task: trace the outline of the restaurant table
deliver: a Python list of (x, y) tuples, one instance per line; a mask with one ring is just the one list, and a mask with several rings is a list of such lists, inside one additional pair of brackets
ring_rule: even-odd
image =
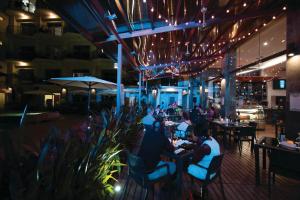
[(181, 119), (182, 117), (181, 116), (176, 114), (177, 115), (166, 115), (165, 118), (167, 118), (167, 119), (175, 122), (176, 121), (182, 120)]
[(173, 139), (174, 133), (174, 131), (179, 124), (179, 123), (171, 121), (165, 121), (164, 124), (166, 128), (166, 131), (168, 132), (165, 132), (166, 136), (171, 138), (172, 139)]
[(178, 154), (176, 154), (173, 152), (165, 152), (163, 155), (171, 159), (175, 160), (176, 166), (176, 173), (177, 171), (176, 179), (176, 183), (177, 193), (181, 200), (182, 198), (182, 194), (183, 194), (182, 190), (183, 188), (182, 184), (182, 180), (184, 168), (184, 162), (188, 160), (193, 155), (194, 151), (193, 149), (189, 150), (185, 150), (182, 152)]
[(245, 127), (251, 127), (247, 124), (243, 123), (237, 123), (239, 124), (233, 123), (225, 123), (224, 121), (216, 120), (212, 120), (214, 121), (210, 121), (210, 122), (215, 124), (222, 128), (224, 130), (223, 139), (223, 143), (225, 148), (227, 148), (227, 144), (226, 137), (228, 135), (234, 130)]
[(277, 138), (267, 137), (261, 137), (254, 146), (255, 158), (255, 177), (256, 185), (260, 185), (260, 154), (259, 150), (262, 149), (263, 151), (262, 157), (263, 169), (266, 169), (266, 155), (267, 151), (271, 151), (273, 149), (287, 152), (297, 154), (300, 156), (300, 152), (297, 150), (292, 150), (284, 148), (280, 146)]

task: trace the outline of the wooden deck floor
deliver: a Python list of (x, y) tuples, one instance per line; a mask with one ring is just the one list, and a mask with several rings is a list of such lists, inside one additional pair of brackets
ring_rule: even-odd
[[(222, 174), (226, 198), (230, 200), (238, 199), (243, 200), (261, 200), (268, 199), (267, 182), (267, 170), (262, 170), (261, 186), (255, 186), (254, 154), (250, 154), (250, 146), (248, 143), (244, 143), (243, 147), (242, 156), (239, 155), (238, 150), (234, 145), (228, 150), (224, 151), (224, 158), (222, 168)], [(297, 181), (276, 175), (276, 182), (272, 189), (272, 195), (271, 199), (278, 200), (300, 200), (300, 181)], [(200, 199), (191, 197), (192, 190), (195, 193), (200, 191), (199, 187), (192, 188), (191, 190), (189, 178), (185, 173), (183, 180), (184, 193), (185, 199)], [(215, 200), (222, 199), (222, 198), (218, 182), (216, 179), (216, 183), (212, 183), (208, 188), (208, 199)], [(141, 188), (137, 186), (133, 181), (131, 181), (129, 194), (127, 198), (131, 200), (138, 199), (141, 191)], [(176, 199), (175, 189), (171, 190), (171, 196), (166, 196), (166, 192), (160, 192), (160, 199)], [(258, 137), (265, 135), (273, 136), (273, 129), (271, 126), (267, 126), (265, 131), (257, 133)], [(152, 194), (150, 194), (148, 199), (152, 199)]]

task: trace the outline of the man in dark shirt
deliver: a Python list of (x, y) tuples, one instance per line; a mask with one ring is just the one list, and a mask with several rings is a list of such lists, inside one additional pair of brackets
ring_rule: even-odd
[[(174, 151), (174, 147), (173, 146), (169, 141), (167, 137), (163, 134), (163, 126), (161, 122), (157, 121), (156, 120), (153, 124), (153, 129), (146, 134), (145, 134), (138, 154), (144, 162), (147, 172), (149, 172), (148, 176), (150, 180), (153, 180), (169, 174), (174, 174), (176, 170), (175, 164), (173, 162), (169, 162), (161, 161), (160, 156), (164, 151), (168, 151), (170, 152)], [(161, 168), (157, 170), (154, 169), (157, 167), (162, 165), (168, 165), (168, 166)]]

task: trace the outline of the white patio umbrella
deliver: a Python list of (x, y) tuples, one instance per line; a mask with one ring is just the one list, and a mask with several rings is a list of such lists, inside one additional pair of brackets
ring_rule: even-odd
[(111, 82), (94, 77), (90, 76), (84, 76), (80, 77), (66, 77), (52, 78), (47, 81), (49, 82), (64, 86), (71, 86), (75, 87), (84, 88), (88, 89), (88, 110), (90, 110), (90, 99), (91, 89), (116, 89), (117, 87), (116, 83)]

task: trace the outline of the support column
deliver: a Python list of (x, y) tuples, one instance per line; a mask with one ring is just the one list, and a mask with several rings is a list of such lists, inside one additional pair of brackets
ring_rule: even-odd
[(160, 105), (160, 96), (161, 90), (159, 87), (157, 90), (156, 103), (155, 107), (158, 105)]
[(209, 81), (208, 84), (208, 97), (209, 99), (213, 99), (213, 81)]
[(182, 89), (178, 89), (178, 98), (177, 103), (179, 106), (183, 106), (182, 104), (183, 94), (182, 96), (183, 90)]
[(140, 70), (139, 75), (139, 89), (138, 104), (140, 110), (141, 107), (141, 94), (142, 80), (142, 73)]
[[(293, 139), (297, 137), (297, 135), (300, 131), (300, 125), (299, 121), (300, 115), (300, 108), (296, 108), (295, 104), (299, 104), (300, 92), (300, 41), (299, 34), (300, 36), (300, 6), (299, 1), (295, 0), (287, 0), (287, 29), (286, 31), (287, 51), (289, 55), (287, 59), (286, 66), (286, 83), (287, 81), (286, 93), (287, 97), (286, 116), (285, 122), (286, 126), (286, 134), (288, 138)], [(294, 56), (291, 55), (293, 52)]]
[(230, 71), (234, 70), (236, 67), (236, 52), (234, 51), (227, 53), (225, 56), (223, 64), (223, 73), (225, 81), (224, 104), (223, 108), (224, 116), (227, 117), (234, 117), (236, 112), (236, 87), (235, 74), (231, 74)]
[(205, 90), (207, 86), (206, 85), (205, 77), (203, 73), (201, 76), (201, 95), (200, 100), (202, 108), (206, 108), (207, 104), (207, 99), (206, 95)]
[(122, 44), (118, 44), (118, 61), (117, 65), (118, 63), (117, 74), (117, 97), (116, 102), (117, 100), (116, 105), (116, 113), (118, 116), (121, 110), (121, 108), (122, 100), (121, 102), (122, 88), (122, 82), (121, 84), (122, 80)]
[(193, 109), (193, 97), (194, 87), (194, 83), (193, 78), (190, 78), (189, 81), (189, 91), (188, 106), (189, 104), (188, 109)]

